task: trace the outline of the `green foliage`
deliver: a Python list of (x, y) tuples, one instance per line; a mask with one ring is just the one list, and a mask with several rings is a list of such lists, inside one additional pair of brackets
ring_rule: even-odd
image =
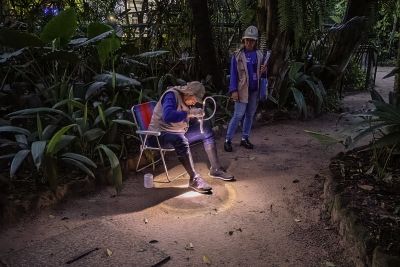
[(299, 114), (307, 118), (307, 101), (315, 107), (316, 113), (320, 113), (323, 105), (326, 94), (325, 90), (320, 80), (316, 78), (313, 74), (307, 74), (302, 71), (304, 64), (300, 62), (293, 62), (290, 67), (287, 77), (287, 85), (283, 87), (279, 93), (278, 103), (281, 108), (287, 104), (290, 93), (292, 93), (293, 98), (298, 109)]
[(20, 49), (26, 47), (40, 47), (44, 45), (43, 41), (38, 37), (34, 34), (29, 33), (11, 29), (3, 28), (1, 29), (0, 30), (0, 44), (9, 47), (17, 49)]
[(351, 61), (347, 67), (346, 70), (346, 74), (344, 83), (346, 88), (345, 89), (345, 90), (354, 91), (360, 91), (364, 89), (365, 89), (366, 81), (366, 71), (362, 69), (362, 68), (359, 63), (355, 62), (356, 61)]
[(325, 5), (323, 1), (315, 0), (309, 0), (305, 1), (299, 0), (279, 0), (278, 5), (279, 25), (281, 31), (292, 31), (294, 34), (294, 40), (295, 48), (299, 48), (306, 43), (308, 39), (314, 35), (317, 30), (321, 29), (322, 25), (322, 21), (323, 15), (325, 11)]
[(47, 23), (42, 32), (40, 36), (43, 41), (47, 43), (51, 42), (56, 39), (62, 45), (66, 45), (74, 34), (77, 28), (77, 17), (75, 11), (72, 9), (68, 9), (63, 11), (57, 16), (53, 18)]

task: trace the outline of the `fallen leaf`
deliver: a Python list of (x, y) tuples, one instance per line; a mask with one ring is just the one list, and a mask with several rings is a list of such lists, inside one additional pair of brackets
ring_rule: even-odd
[(301, 222), (301, 220), (299, 219), (294, 219), (295, 222)]
[(364, 185), (358, 184), (358, 187), (364, 190), (370, 191), (373, 190), (374, 187), (369, 185)]
[(109, 249), (107, 247), (106, 252), (109, 257), (112, 257), (110, 256), (114, 253)]
[(367, 170), (366, 174), (370, 175), (370, 173), (371, 175), (374, 169), (374, 165), (373, 165)]
[(146, 224), (148, 223), (148, 219), (146, 217), (144, 220), (145, 225)]
[(51, 219), (54, 219), (56, 217), (53, 215), (49, 215), (50, 220)]
[(211, 265), (211, 261), (210, 260), (207, 256), (203, 255), (203, 262), (207, 264), (207, 265)]
[(325, 264), (326, 266), (330, 267), (334, 267), (337, 266), (333, 263), (329, 261), (326, 261)]
[(194, 247), (192, 243), (190, 243), (185, 246), (185, 250), (194, 250)]
[(256, 158), (254, 157), (250, 157), (249, 160), (254, 160)]
[(142, 248), (138, 250), (136, 251), (138, 252), (143, 252), (147, 250)]

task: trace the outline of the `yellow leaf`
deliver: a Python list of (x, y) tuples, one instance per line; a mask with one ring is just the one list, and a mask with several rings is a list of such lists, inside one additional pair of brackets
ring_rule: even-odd
[(112, 257), (110, 256), (114, 253), (109, 249), (107, 247), (106, 252), (109, 257)]
[(370, 191), (375, 187), (368, 185), (362, 185), (358, 184), (358, 188), (359, 187), (364, 190)]
[(210, 259), (206, 256), (204, 254), (203, 258), (203, 262), (207, 264), (207, 265), (211, 265), (211, 263)]

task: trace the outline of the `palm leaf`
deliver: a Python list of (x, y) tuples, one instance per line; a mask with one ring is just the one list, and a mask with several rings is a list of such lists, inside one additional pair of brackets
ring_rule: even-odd
[(15, 155), (13, 160), (11, 164), (10, 171), (10, 177), (14, 177), (15, 174), (18, 170), (22, 163), (30, 152), (30, 150), (19, 150)]

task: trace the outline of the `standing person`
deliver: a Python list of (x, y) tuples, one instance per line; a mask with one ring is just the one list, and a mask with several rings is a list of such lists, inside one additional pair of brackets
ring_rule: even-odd
[(225, 151), (232, 152), (232, 139), (235, 133), (239, 123), (244, 118), (242, 130), (242, 136), (240, 146), (243, 146), (248, 149), (253, 149), (253, 145), (249, 139), (252, 124), (259, 100), (259, 82), (262, 74), (266, 73), (266, 65), (263, 65), (263, 53), (257, 49), (258, 31), (255, 26), (249, 26), (244, 32), (242, 39), (243, 47), (234, 53), (231, 62), (229, 92), (233, 101), (235, 101), (234, 108), (234, 113), (230, 121), (227, 131), (224, 147)]
[[(161, 97), (154, 109), (148, 130), (158, 131), (162, 132), (159, 138), (161, 146), (171, 145), (174, 147), (180, 162), (190, 176), (189, 187), (198, 192), (203, 193), (207, 193), (212, 190), (211, 186), (207, 183), (195, 169), (190, 149), (189, 144), (198, 141), (202, 141), (211, 166), (209, 172), (209, 176), (223, 180), (228, 181), (234, 180), (234, 176), (230, 175), (222, 169), (218, 158), (213, 131), (205, 121), (204, 126), (204, 132), (200, 133), (200, 124), (198, 118), (204, 115), (203, 109), (193, 107), (197, 102), (201, 102), (205, 92), (204, 86), (199, 81), (193, 81), (184, 86), (177, 86), (169, 88)], [(156, 142), (154, 136), (149, 142)]]

